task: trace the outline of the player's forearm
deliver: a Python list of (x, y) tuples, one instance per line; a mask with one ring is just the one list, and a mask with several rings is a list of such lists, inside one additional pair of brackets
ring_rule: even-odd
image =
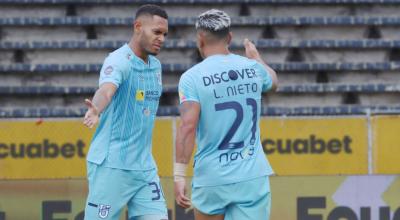
[(176, 145), (175, 153), (174, 174), (174, 181), (177, 182), (181, 182), (185, 180), (186, 172), (188, 165), (189, 162), (193, 151), (195, 139), (195, 129), (193, 129), (193, 126), (187, 126), (183, 123), (182, 122), (177, 132)]
[(272, 90), (276, 90), (277, 88), (278, 82), (278, 78), (276, 72), (267, 64), (260, 58), (262, 57), (259, 57), (255, 59), (255, 60), (263, 65), (266, 69), (269, 74), (270, 74), (272, 81), (273, 87), (272, 85)]
[(106, 90), (102, 88), (98, 89), (100, 90), (97, 90), (92, 100), (93, 104), (95, 105), (97, 109), (99, 114), (106, 108), (111, 101), (112, 97), (112, 95)]
[(178, 130), (177, 134), (176, 143), (176, 153), (175, 157), (176, 163), (179, 163), (188, 164), (191, 158), (193, 151), (195, 143), (195, 135), (196, 131), (195, 127), (194, 127), (190, 125), (186, 125), (182, 123)]

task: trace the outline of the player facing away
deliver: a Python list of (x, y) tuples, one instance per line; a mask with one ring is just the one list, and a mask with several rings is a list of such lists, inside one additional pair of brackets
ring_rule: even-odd
[(89, 190), (85, 211), (85, 220), (107, 219), (112, 220), (118, 220), (124, 205), (128, 206), (129, 220), (168, 220), (166, 205), (159, 179), (155, 162), (152, 155), (152, 131), (162, 89), (161, 72), (161, 64), (154, 56), (158, 54), (165, 40), (168, 30), (167, 13), (160, 7), (153, 5), (143, 5), (136, 12), (133, 35), (129, 43), (112, 52), (105, 60), (100, 74), (99, 87), (92, 100), (85, 100), (88, 109), (84, 118), (84, 124), (91, 128), (99, 122), (91, 144), (87, 158), (87, 170)]
[[(264, 154), (260, 140), (260, 131), (259, 124), (261, 105), (261, 93), (270, 90), (277, 90), (277, 77), (275, 72), (263, 61), (254, 45), (245, 38), (244, 43), (246, 57), (230, 53), (228, 47), (232, 37), (230, 30), (230, 18), (225, 12), (213, 9), (201, 14), (196, 21), (197, 37), (197, 45), (200, 53), (204, 60), (187, 71), (181, 76), (179, 84), (181, 124), (177, 130), (176, 143), (176, 151), (174, 169), (176, 203), (187, 209), (191, 204), (195, 209), (195, 220), (265, 220), (269, 219), (271, 200), (268, 176), (274, 173)], [(192, 200), (186, 196), (185, 172), (195, 144), (197, 138), (197, 151), (194, 158), (194, 173), (192, 185)]]

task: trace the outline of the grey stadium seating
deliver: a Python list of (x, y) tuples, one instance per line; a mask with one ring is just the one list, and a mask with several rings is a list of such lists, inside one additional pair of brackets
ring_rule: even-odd
[(163, 65), (164, 92), (160, 102), (159, 115), (178, 115), (177, 83), (181, 74), (201, 59), (196, 50), (194, 23), (196, 15), (208, 9), (215, 8), (224, 10), (232, 16), (232, 30), (235, 38), (230, 50), (243, 55), (242, 39), (246, 37), (254, 41), (263, 57), (279, 73), (280, 87), (277, 93), (264, 94), (262, 115), (337, 115), (379, 113), (400, 113), (400, 13), (400, 0), (211, 0), (33, 0), (0, 0), (0, 117), (81, 117), (85, 111), (83, 100), (92, 96), (96, 89), (99, 69), (107, 53), (125, 44), (131, 35), (133, 16), (139, 4), (154, 3), (163, 6), (169, 14), (170, 34), (159, 57)]

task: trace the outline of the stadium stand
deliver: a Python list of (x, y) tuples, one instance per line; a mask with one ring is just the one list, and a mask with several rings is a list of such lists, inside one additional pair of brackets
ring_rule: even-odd
[[(262, 114), (267, 115), (336, 115), (376, 113), (400, 113), (400, 35), (398, 29), (400, 25), (400, 1), (394, 0), (214, 0), (146, 0), (139, 2), (160, 4), (168, 11), (170, 30), (169, 37), (159, 57), (163, 64), (164, 93), (161, 99), (158, 115), (177, 115), (177, 83), (181, 74), (195, 63), (201, 60), (196, 49), (194, 26), (195, 16), (208, 8), (217, 8), (227, 11), (232, 17), (234, 40), (231, 50), (243, 55), (242, 38), (247, 37), (254, 41), (263, 57), (279, 73), (280, 87), (277, 93), (265, 94)], [(96, 88), (99, 68), (106, 55), (126, 42), (131, 34), (131, 26), (138, 1), (127, 0), (0, 0), (0, 113), (0, 117), (81, 117), (85, 110), (82, 100), (92, 96)]]

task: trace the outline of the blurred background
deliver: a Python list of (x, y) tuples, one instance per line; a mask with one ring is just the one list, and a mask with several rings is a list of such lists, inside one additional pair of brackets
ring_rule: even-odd
[[(170, 14), (168, 39), (158, 57), (162, 61), (164, 87), (153, 137), (153, 153), (157, 162), (171, 220), (193, 220), (193, 211), (179, 209), (174, 203), (172, 170), (174, 134), (178, 122), (178, 103), (177, 84), (181, 74), (201, 59), (196, 49), (194, 24), (197, 14), (213, 8), (223, 10), (231, 16), (234, 39), (230, 49), (235, 53), (244, 54), (242, 40), (247, 37), (255, 43), (265, 61), (277, 71), (281, 83), (277, 93), (264, 93), (261, 125), (263, 149), (277, 174), (271, 178), (272, 200), (271, 220), (400, 220), (400, 0), (133, 0), (0, 0), (0, 220), (81, 220), (87, 193), (85, 159), (93, 132), (82, 125), (81, 120), (86, 109), (83, 100), (92, 97), (97, 88), (100, 67), (107, 54), (127, 42), (131, 38), (133, 18), (138, 6), (148, 3), (161, 5)], [(128, 219), (125, 214), (120, 219)]]

